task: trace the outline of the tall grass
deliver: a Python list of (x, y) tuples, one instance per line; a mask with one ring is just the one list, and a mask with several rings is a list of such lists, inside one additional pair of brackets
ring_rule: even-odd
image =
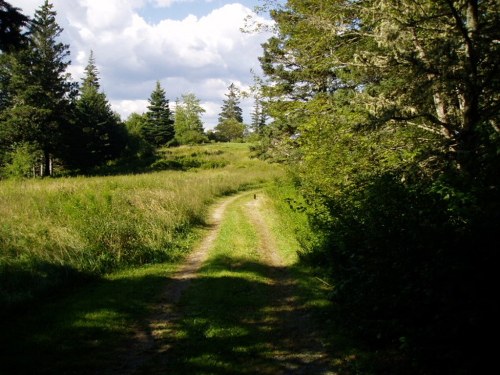
[[(263, 183), (279, 176), (281, 172), (278, 168), (257, 160), (248, 159), (246, 149), (239, 145), (194, 147), (191, 155), (219, 155), (224, 161), (225, 168), (211, 169), (192, 169), (186, 172), (176, 171), (166, 171), (147, 174), (88, 178), (83, 177), (39, 180), (11, 181), (0, 182), (0, 303), (8, 305), (30, 299), (40, 293), (62, 283), (69, 276), (76, 274), (99, 275), (124, 266), (176, 260), (186, 251), (194, 227), (203, 223), (208, 205), (217, 197)], [(185, 147), (176, 152), (187, 152)]]

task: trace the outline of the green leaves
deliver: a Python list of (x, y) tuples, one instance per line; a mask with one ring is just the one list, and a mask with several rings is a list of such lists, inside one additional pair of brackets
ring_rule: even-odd
[(181, 144), (196, 144), (205, 142), (207, 138), (204, 133), (203, 124), (200, 116), (206, 111), (200, 106), (200, 101), (194, 93), (190, 93), (182, 95), (182, 102), (177, 101), (175, 116), (175, 140)]
[[(265, 44), (261, 64), (267, 78), (262, 91), (272, 122), (265, 133), (265, 156), (288, 163), (307, 202), (311, 221), (324, 241), (314, 249), (311, 259), (330, 270), (335, 282), (335, 300), (343, 324), (377, 345), (395, 345), (400, 336), (405, 338), (405, 348), (438, 362), (451, 373), (462, 365), (467, 368), (467, 332), (487, 330), (488, 323), (474, 328), (458, 306), (465, 300), (471, 315), (479, 316), (487, 298), (481, 285), (492, 284), (492, 279), (482, 284), (476, 282), (496, 253), (485, 241), (493, 238), (489, 228), (498, 227), (499, 181), (497, 170), (500, 164), (498, 140), (499, 106), (499, 65), (499, 30), (493, 25), (500, 20), (498, 5), (492, 1), (348, 1), (291, 0), (271, 13), (276, 25), (276, 34)], [(440, 343), (442, 351), (435, 352), (426, 342), (430, 339)], [(447, 356), (454, 359), (447, 363), (439, 362)], [(450, 297), (452, 285), (460, 286)], [(450, 354), (461, 352), (460, 359)], [(455, 338), (458, 331), (463, 340)]]

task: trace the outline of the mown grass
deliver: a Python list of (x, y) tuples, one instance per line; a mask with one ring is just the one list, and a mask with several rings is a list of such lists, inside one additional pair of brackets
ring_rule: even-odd
[(238, 144), (229, 145), (224, 144), (181, 148), (165, 152), (178, 159), (188, 154), (194, 161), (199, 156), (200, 166), (219, 163), (216, 169), (191, 168), (187, 171), (165, 171), (146, 174), (88, 178), (82, 177), (0, 182), (0, 306), (5, 307), (15, 306), (43, 295), (76, 280), (104, 274), (127, 266), (167, 261), (174, 261), (182, 257), (193, 241), (193, 228), (204, 223), (207, 208), (216, 197), (233, 193), (277, 178), (281, 173), (279, 168), (248, 157), (248, 146)]
[[(283, 261), (280, 266), (270, 264), (263, 259), (259, 233), (245, 211), (244, 203), (253, 200), (253, 193), (240, 198), (228, 207), (219, 235), (207, 261), (181, 300), (178, 313), (180, 317), (173, 322), (170, 330), (164, 333), (161, 346), (171, 348), (167, 351), (160, 351), (137, 372), (141, 374), (160, 373), (191, 374), (240, 374), (329, 373), (327, 369), (338, 371), (343, 374), (355, 374), (355, 349), (328, 326), (331, 307), (328, 297), (329, 286), (315, 277), (311, 270), (299, 264), (298, 252), (302, 250), (295, 237), (295, 226), (281, 217), (277, 208), (286, 195), (258, 192), (259, 197), (264, 203), (260, 208), (266, 220)], [(309, 343), (313, 341), (320, 345)]]

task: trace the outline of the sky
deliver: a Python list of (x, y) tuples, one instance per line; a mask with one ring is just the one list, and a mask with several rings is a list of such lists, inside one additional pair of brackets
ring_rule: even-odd
[[(205, 129), (212, 129), (217, 123), (217, 118), (228, 87), (232, 83), (242, 90), (248, 90), (253, 83), (253, 72), (260, 75), (259, 57), (262, 53), (261, 44), (269, 38), (270, 33), (242, 33), (241, 28), (245, 27), (245, 19), (250, 15), (255, 22), (270, 23), (266, 15), (254, 13), (255, 6), (262, 5), (259, 0), (58, 0), (51, 0), (57, 14), (56, 21), (64, 30), (61, 36), (61, 41), (70, 45), (72, 62), (69, 71), (75, 81), (80, 81), (92, 49), (100, 77), (101, 89), (106, 95), (114, 111), (118, 112), (124, 121), (132, 112), (141, 113), (147, 110), (148, 100), (158, 80), (165, 90), (172, 107), (176, 99), (187, 93), (194, 93), (200, 100), (202, 106), (206, 111), (203, 117)], [(12, 5), (21, 9), (23, 13), (31, 17), (45, 0), (9, 0)], [(253, 103), (252, 99), (241, 99), (245, 122), (249, 123)]]

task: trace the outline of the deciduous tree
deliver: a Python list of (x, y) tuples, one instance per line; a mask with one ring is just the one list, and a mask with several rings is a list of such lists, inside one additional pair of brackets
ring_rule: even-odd
[(175, 126), (176, 140), (181, 144), (204, 143), (207, 139), (204, 133), (203, 123), (201, 117), (201, 116), (205, 111), (200, 104), (200, 100), (193, 93), (190, 93), (182, 95), (182, 102), (177, 101), (175, 115)]

